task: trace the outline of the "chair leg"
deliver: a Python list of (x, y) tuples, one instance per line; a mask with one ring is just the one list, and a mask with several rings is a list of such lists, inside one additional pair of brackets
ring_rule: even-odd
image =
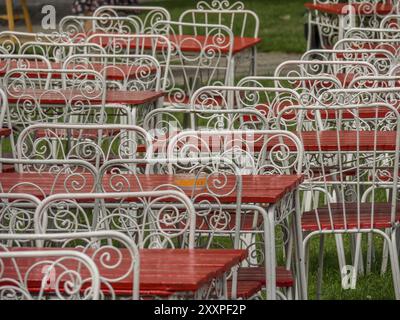
[[(387, 241), (384, 241), (383, 246), (382, 252), (383, 250), (382, 256), (381, 273), (381, 275), (384, 275), (386, 273), (387, 269), (388, 262), (389, 256), (389, 250)], [(390, 229), (386, 229), (386, 233), (389, 237), (390, 235)]]
[(339, 266), (341, 272), (346, 265), (346, 261), (344, 247), (343, 242), (343, 238), (342, 234), (335, 234), (335, 238), (337, 250)]
[(354, 258), (354, 262), (352, 276), (351, 283), (355, 285), (356, 283), (359, 270), (360, 259), (361, 261), (362, 259), (362, 257), (360, 253), (361, 252), (362, 238), (362, 234), (360, 233), (358, 234), (356, 234), (355, 253)]
[(26, 0), (20, 0), (21, 5), (25, 22), (25, 24), (27, 28), (28, 32), (33, 32), (32, 24), (29, 11), (26, 2)]
[(317, 280), (316, 295), (316, 299), (319, 300), (321, 299), (322, 284), (323, 278), (324, 251), (325, 235), (321, 233), (320, 238), (319, 250), (318, 263), (318, 269)]
[(391, 232), (393, 233), (392, 234), (391, 241), (385, 238), (386, 241), (388, 241), (389, 252), (391, 263), (392, 274), (396, 299), (396, 300), (400, 300), (400, 275), (399, 258), (397, 248), (397, 240), (396, 233), (396, 229)]
[(14, 31), (15, 29), (14, 15), (13, 8), (13, 0), (6, 0), (6, 8), (8, 20), (9, 28), (10, 31)]

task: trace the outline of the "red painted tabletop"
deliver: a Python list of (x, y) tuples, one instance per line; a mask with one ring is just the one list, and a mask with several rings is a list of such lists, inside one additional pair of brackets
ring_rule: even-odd
[[(78, 177), (74, 179), (65, 175), (60, 174), (56, 176), (50, 173), (26, 173), (4, 172), (0, 174), (0, 183), (5, 193), (12, 189), (13, 193), (27, 193), (35, 196), (41, 199), (45, 196), (53, 194), (60, 193), (73, 192), (73, 185), (74, 181), (81, 181)], [(282, 199), (284, 195), (293, 190), (303, 181), (303, 175), (242, 175), (242, 202), (249, 203), (275, 203)], [(151, 191), (157, 188), (159, 190), (177, 190), (172, 187), (167, 185), (177, 185), (176, 176), (170, 175), (150, 174), (152, 175), (124, 175), (124, 180), (130, 182), (122, 191), (128, 192)], [(218, 199), (223, 203), (234, 203), (237, 199), (237, 195), (236, 191), (233, 187), (237, 179), (233, 176), (228, 176), (226, 183), (222, 191), (212, 190), (217, 194), (222, 196)], [(77, 193), (83, 193), (92, 192), (95, 185), (93, 177), (87, 174), (82, 174), (85, 178), (85, 186), (80, 190), (74, 191)], [(111, 175), (105, 175), (102, 181), (103, 188), (105, 192), (113, 192), (112, 183), (110, 186), (110, 181)], [(205, 194), (205, 190), (200, 189), (195, 191), (197, 201), (213, 199)], [(192, 188), (188, 188), (183, 190), (190, 198), (192, 195)], [(214, 179), (223, 178), (222, 176), (214, 175)], [(226, 195), (227, 191), (235, 190), (230, 194)], [(114, 178), (113, 183), (117, 183), (118, 178)], [(92, 199), (86, 199), (83, 201), (92, 201)], [(138, 178), (140, 182), (140, 186), (137, 182)], [(211, 186), (211, 182), (217, 180), (208, 181)], [(136, 199), (128, 199), (133, 201)]]
[[(186, 52), (199, 52), (203, 51), (205, 47), (209, 48), (218, 47), (221, 52), (225, 54), (229, 52), (229, 44), (228, 39), (222, 38), (221, 39), (212, 35), (208, 36), (198, 35), (197, 36), (191, 35), (170, 35), (168, 37), (171, 42), (180, 48), (181, 51)], [(239, 37), (234, 37), (233, 48), (233, 54), (239, 53), (260, 43), (263, 39), (259, 38)], [(106, 46), (109, 41), (107, 35), (101, 35), (92, 39), (92, 42), (99, 45)], [(145, 49), (152, 49), (153, 47), (152, 42), (155, 40), (149, 39), (140, 40), (142, 45)], [(112, 39), (114, 45), (126, 46), (126, 40)], [(137, 41), (131, 41), (130, 46), (133, 50), (137, 45)], [(166, 47), (161, 43), (157, 45), (158, 51)]]
[[(123, 81), (123, 80), (140, 78), (142, 72), (144, 72), (147, 76), (149, 72), (154, 73), (156, 72), (156, 68), (146, 68), (138, 66), (124, 64), (106, 65), (98, 63), (89, 63), (86, 68), (84, 63), (80, 64), (72, 64), (68, 66), (68, 69), (72, 69), (76, 68), (81, 69), (85, 68), (96, 71), (105, 76), (107, 80)], [(17, 69), (20, 64), (16, 61), (7, 62), (5, 61), (0, 61), (0, 77), (5, 75), (9, 70)], [(48, 69), (48, 65), (42, 61), (33, 61), (25, 60), (23, 69), (31, 68), (38, 69)], [(31, 78), (35, 78), (39, 77), (44, 78), (48, 76), (48, 74), (44, 72), (42, 73), (32, 72), (27, 74)], [(51, 71), (61, 69), (63, 65), (62, 63), (50, 62)], [(57, 73), (52, 73), (52, 78), (61, 78), (61, 74)], [(13, 76), (18, 77), (17, 72)]]
[[(247, 250), (203, 249), (195, 249), (191, 250), (177, 249), (145, 249), (140, 251), (140, 289), (141, 293), (148, 293), (160, 291), (172, 293), (185, 291), (194, 292), (212, 280), (221, 276), (247, 257)], [(125, 249), (121, 249), (122, 253), (125, 251), (127, 253), (122, 255), (122, 259), (117, 269), (108, 269), (101, 264), (98, 257), (94, 260), (99, 270), (101, 276), (107, 276), (111, 278), (123, 274), (128, 271), (132, 262), (130, 255)], [(120, 294), (128, 294), (132, 292), (133, 274), (129, 274), (128, 276), (116, 282), (111, 283), (115, 291)], [(43, 277), (42, 269), (40, 267), (31, 274), (28, 281), (30, 289), (40, 288)], [(30, 265), (42, 259), (43, 258), (25, 258), (17, 260), (22, 274), (24, 274)], [(6, 260), (3, 277), (16, 277), (15, 270), (11, 264), (10, 260)], [(12, 251), (39, 250), (36, 248), (8, 248)], [(117, 260), (116, 255), (111, 255), (111, 260), (107, 265), (113, 265), (112, 259)], [(68, 266), (72, 269), (77, 267), (70, 261)], [(54, 248), (41, 248), (40, 250), (57, 250)], [(87, 276), (87, 270), (80, 273)], [(91, 250), (85, 252), (90, 256)], [(51, 256), (45, 260), (52, 260)]]
[[(68, 102), (73, 103), (87, 100), (90, 101), (90, 105), (101, 104), (102, 102), (99, 92), (88, 92), (76, 90), (63, 90), (59, 89), (55, 90), (29, 89), (22, 90), (21, 92), (11, 89), (8, 93), (8, 102), (12, 104), (20, 103), (34, 99), (35, 100), (43, 104), (49, 104), (64, 105)], [(162, 91), (142, 91), (106, 90), (106, 104), (117, 104), (140, 105), (157, 101), (157, 100), (164, 95)]]
[[(346, 3), (334, 3), (324, 4), (304, 3), (305, 7), (310, 10), (315, 10), (327, 13), (339, 15), (345, 15), (350, 13), (350, 9), (353, 8), (354, 12), (358, 14), (365, 15), (371, 15), (371, 6), (363, 4), (354, 4), (350, 5)], [(393, 6), (390, 4), (377, 4), (374, 11), (378, 14), (383, 15), (389, 14), (393, 12)]]

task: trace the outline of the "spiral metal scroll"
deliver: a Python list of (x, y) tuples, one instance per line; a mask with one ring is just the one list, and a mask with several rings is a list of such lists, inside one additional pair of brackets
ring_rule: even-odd
[[(95, 274), (98, 276), (97, 270), (94, 274), (92, 263), (90, 266), (87, 262), (89, 258), (83, 260), (81, 256), (73, 255), (75, 253), (68, 251), (59, 251), (66, 256), (54, 253), (37, 251), (35, 252), (24, 252), (30, 256), (19, 256), (19, 252), (9, 252), (7, 248), (0, 246), (0, 300), (43, 300), (47, 298), (62, 300), (88, 300), (98, 298), (98, 293), (92, 285), (100, 279), (92, 277)], [(25, 266), (26, 260), (30, 261), (30, 265)], [(32, 284), (39, 282), (36, 287)], [(38, 281), (38, 275), (42, 276)], [(98, 282), (96, 285), (98, 290)]]

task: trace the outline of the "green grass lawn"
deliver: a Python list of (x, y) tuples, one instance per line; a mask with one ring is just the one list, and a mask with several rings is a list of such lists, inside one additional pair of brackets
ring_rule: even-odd
[[(334, 236), (328, 236), (325, 243), (324, 273), (322, 291), (322, 299), (347, 300), (383, 300), (394, 299), (394, 294), (392, 278), (389, 264), (388, 271), (382, 277), (380, 274), (382, 247), (382, 238), (376, 236), (374, 241), (376, 246), (376, 259), (372, 266), (372, 272), (368, 275), (359, 276), (356, 285), (356, 289), (352, 289), (344, 290), (341, 285), (341, 275), (339, 269)], [(317, 237), (312, 240), (310, 250), (310, 268), (309, 291), (309, 299), (315, 299), (317, 273), (319, 238)], [(346, 253), (346, 260), (347, 264), (351, 265), (351, 259), (349, 247), (349, 239), (345, 237), (345, 242), (347, 248)], [(367, 238), (365, 235), (363, 238), (364, 243), (363, 258), (366, 259)]]
[[(264, 40), (259, 46), (259, 51), (264, 52), (276, 52), (301, 53), (306, 50), (306, 43), (304, 35), (304, 24), (305, 20), (304, 15), (306, 11), (303, 4), (308, 1), (304, 0), (243, 0), (245, 7), (256, 12), (260, 19), (260, 31), (259, 36)], [(195, 8), (197, 1), (193, 0), (164, 0), (162, 1), (152, 1), (148, 5), (157, 5), (167, 8), (170, 12), (173, 20), (177, 20), (184, 10)], [(229, 1), (233, 4), (234, 0)]]

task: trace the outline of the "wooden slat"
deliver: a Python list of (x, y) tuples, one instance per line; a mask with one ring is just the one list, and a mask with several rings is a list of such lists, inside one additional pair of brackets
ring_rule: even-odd
[[(141, 268), (140, 289), (142, 293), (156, 292), (159, 291), (165, 294), (168, 292), (196, 291), (203, 285), (210, 282), (214, 278), (219, 277), (246, 258), (247, 254), (247, 250), (222, 250), (198, 249), (192, 250), (170, 249), (157, 249), (153, 250), (145, 249), (140, 251)], [(122, 255), (122, 260), (117, 270), (111, 270), (97, 264), (101, 275), (110, 276), (123, 274), (129, 267), (131, 261), (127, 253)], [(111, 285), (119, 294), (129, 294), (132, 290), (133, 274)], [(28, 285), (32, 289), (39, 288), (43, 277), (41, 270), (35, 271), (29, 279)], [(24, 258), (18, 260), (18, 265), (22, 274), (36, 261), (40, 261), (40, 258)], [(11, 277), (15, 276), (13, 269), (9, 262), (5, 262), (4, 277)], [(11, 248), (11, 251), (38, 250), (38, 248)], [(57, 250), (56, 248), (40, 248), (40, 250)], [(69, 265), (72, 269), (77, 266), (71, 263)], [(86, 252), (90, 255), (90, 249)], [(51, 260), (51, 258), (46, 258), (46, 260)]]

